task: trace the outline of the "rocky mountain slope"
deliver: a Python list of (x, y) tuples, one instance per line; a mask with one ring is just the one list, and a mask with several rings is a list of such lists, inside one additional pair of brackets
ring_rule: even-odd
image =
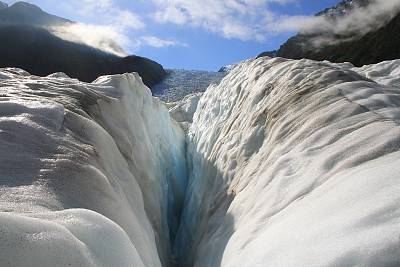
[[(317, 60), (328, 60), (332, 62), (350, 62), (358, 67), (367, 64), (377, 63), (382, 61), (400, 58), (400, 39), (396, 37), (400, 35), (400, 12), (399, 14), (388, 21), (382, 20), (384, 23), (378, 27), (371, 26), (371, 30), (367, 32), (347, 31), (324, 30), (318, 31), (301, 31), (296, 35), (290, 38), (275, 52), (276, 56), (294, 59), (298, 59), (305, 58)], [(315, 16), (324, 17), (325, 22), (334, 24), (344, 19), (348, 19), (357, 8), (366, 8), (370, 1), (360, 0), (349, 0), (340, 2), (337, 6), (328, 8)], [(270, 56), (270, 52), (264, 52), (257, 57)]]
[[(49, 14), (43, 11), (39, 7), (23, 2), (18, 2), (8, 8), (3, 2), (3, 7), (0, 11), (0, 67), (18, 67), (26, 70), (33, 74), (43, 76), (56, 72), (64, 72), (69, 76), (84, 81), (90, 82), (102, 75), (129, 72), (138, 72), (145, 84), (151, 87), (161, 81), (165, 75), (165, 72), (161, 65), (149, 59), (137, 56), (133, 56), (122, 57), (102, 51), (84, 44), (67, 41), (55, 36), (49, 29), (50, 26), (57, 26), (73, 23), (69, 21)], [(110, 42), (110, 46), (119, 47), (113, 40), (104, 40)]]

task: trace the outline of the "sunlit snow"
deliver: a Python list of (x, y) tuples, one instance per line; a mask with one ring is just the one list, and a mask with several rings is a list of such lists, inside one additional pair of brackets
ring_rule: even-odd
[(17, 266), (27, 265), (32, 266), (160, 266), (171, 261), (169, 239), (177, 230), (186, 184), (186, 165), (184, 157), (184, 134), (178, 124), (171, 120), (165, 106), (151, 95), (150, 89), (146, 88), (137, 74), (130, 74), (101, 77), (91, 84), (83, 83), (60, 74), (44, 78), (32, 76), (20, 69), (1, 69), (0, 74), (0, 144), (1, 148), (0, 161), (0, 211), (0, 265)]
[[(182, 222), (174, 247), (174, 253), (179, 262), (178, 266), (392, 266), (400, 264), (400, 129), (399, 125), (400, 105), (400, 88), (377, 83), (385, 79), (385, 84), (391, 84), (389, 75), (398, 80), (399, 61), (395, 61), (354, 69), (348, 64), (334, 64), (304, 60), (296, 61), (277, 58), (250, 60), (239, 65), (217, 86), (209, 87), (200, 100), (189, 133), (188, 157), (190, 176)], [(373, 74), (376, 82), (370, 80)]]

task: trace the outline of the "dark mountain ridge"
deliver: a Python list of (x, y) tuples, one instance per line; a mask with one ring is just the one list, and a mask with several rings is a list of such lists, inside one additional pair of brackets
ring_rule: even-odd
[(102, 75), (117, 74), (128, 72), (138, 72), (147, 86), (151, 87), (157, 84), (163, 79), (166, 74), (162, 66), (156, 62), (146, 58), (132, 55), (125, 57), (120, 57), (116, 55), (108, 53), (87, 45), (67, 41), (57, 37), (48, 30), (48, 26), (56, 26), (70, 24), (74, 22), (46, 13), (37, 6), (23, 2), (18, 2), (9, 7), (0, 1), (0, 67), (16, 67), (21, 68), (35, 75), (44, 76), (56, 72), (64, 72), (69, 76), (86, 82), (90, 82)]
[(0, 2), (0, 6), (3, 4), (4, 8), (3, 9), (0, 7), (0, 24), (27, 24), (39, 26), (57, 25), (61, 25), (67, 23), (72, 23), (72, 21), (53, 15), (49, 14), (45, 12), (37, 6), (32, 4), (20, 1), (16, 3), (9, 7), (4, 3)]

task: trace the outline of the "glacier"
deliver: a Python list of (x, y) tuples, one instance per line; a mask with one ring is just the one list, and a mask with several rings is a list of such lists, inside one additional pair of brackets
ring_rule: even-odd
[(79, 266), (167, 266), (171, 261), (170, 243), (165, 241), (173, 237), (178, 228), (186, 185), (185, 136), (179, 125), (171, 119), (165, 106), (154, 97), (136, 73), (101, 77), (90, 84), (68, 78), (63, 74), (55, 74), (48, 77), (37, 77), (19, 69), (6, 68), (0, 71), (0, 141), (1, 147), (0, 166), (0, 208), (0, 260), (2, 266)]
[(174, 253), (179, 262), (178, 266), (396, 266), (400, 264), (400, 120), (400, 89), (398, 82), (399, 61), (386, 62), (358, 69), (349, 64), (336, 64), (306, 60), (290, 60), (281, 58), (261, 59), (242, 62), (217, 86), (210, 86), (201, 98), (188, 133), (188, 163), (190, 176), (180, 228), (174, 244)]
[(38, 77), (16, 68), (0, 68), (0, 177), (0, 266), (7, 266), (275, 266), (398, 266), (400, 262), (400, 60), (395, 60), (357, 68), (348, 63), (335, 63), (265, 57), (239, 62), (218, 85), (212, 85), (203, 93), (190, 95), (178, 103), (164, 103), (154, 97), (136, 73), (100, 77), (92, 83), (85, 83), (58, 73), (45, 77)]

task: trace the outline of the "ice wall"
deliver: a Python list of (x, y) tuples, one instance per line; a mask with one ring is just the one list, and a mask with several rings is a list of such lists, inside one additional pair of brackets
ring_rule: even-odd
[(400, 88), (390, 81), (379, 83), (385, 79), (398, 78), (399, 62), (393, 61), (358, 69), (348, 64), (334, 64), (304, 60), (295, 61), (278, 58), (260, 58), (246, 61), (236, 66), (220, 85), (209, 87), (200, 100), (189, 133), (188, 156), (190, 175), (182, 221), (174, 246), (174, 254), (178, 262), (177, 266), (400, 266)]
[(171, 119), (164, 105), (151, 96), (150, 90), (145, 87), (137, 74), (129, 74), (101, 77), (91, 84), (83, 83), (59, 73), (48, 77), (35, 77), (19, 69), (8, 68), (0, 70), (0, 210), (0, 266), (167, 266), (171, 263), (169, 237), (174, 235), (178, 227), (186, 183), (186, 167), (184, 151), (184, 134), (178, 124)]

